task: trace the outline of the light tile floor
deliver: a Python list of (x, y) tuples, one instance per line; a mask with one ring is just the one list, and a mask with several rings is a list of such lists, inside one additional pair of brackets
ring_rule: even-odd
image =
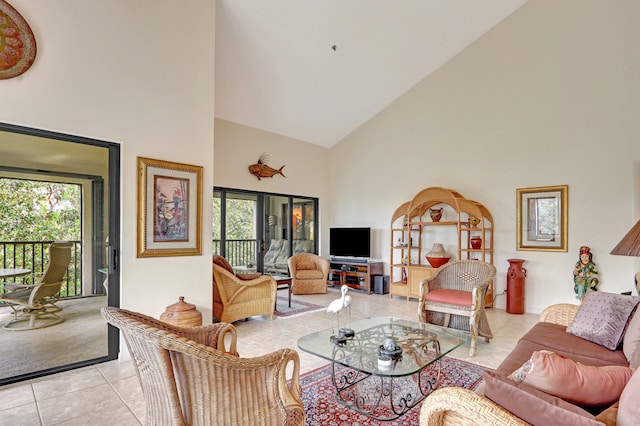
[[(131, 361), (113, 361), (15, 384), (0, 387), (0, 425), (24, 426), (43, 425), (96, 425), (123, 426), (143, 424), (145, 408), (141, 391)], [(238, 350), (243, 357), (258, 356), (283, 347), (297, 348), (297, 339), (303, 335), (331, 327), (330, 319), (325, 310), (286, 318), (277, 318), (272, 321), (264, 317), (256, 317), (235, 323), (238, 333)], [(537, 321), (537, 314), (512, 315), (498, 309), (489, 309), (487, 313), (495, 338), (488, 344), (480, 338), (476, 357), (468, 357), (468, 345), (456, 349), (450, 356), (486, 366), (494, 369), (513, 348), (518, 338)], [(380, 315), (389, 315), (413, 320), (417, 319), (417, 301), (352, 291), (352, 318)], [(325, 307), (341, 295), (337, 288), (331, 288), (326, 295), (293, 296)], [(301, 362), (301, 373), (307, 372), (327, 364), (325, 360), (299, 350)]]

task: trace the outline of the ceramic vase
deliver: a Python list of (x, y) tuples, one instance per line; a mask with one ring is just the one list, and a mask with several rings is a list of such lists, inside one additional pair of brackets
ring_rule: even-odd
[(432, 250), (425, 255), (426, 259), (432, 267), (437, 268), (445, 264), (449, 261), (451, 256), (445, 251), (443, 244), (439, 243), (434, 243)]
[(524, 314), (524, 307), (525, 281), (527, 270), (521, 266), (526, 261), (522, 259), (507, 259), (510, 265), (507, 274), (507, 297), (506, 312), (512, 314)]
[(443, 212), (443, 208), (438, 209), (430, 208), (429, 210), (430, 216), (433, 222), (438, 222), (441, 220)]
[(473, 249), (480, 249), (482, 246), (482, 238), (478, 236), (472, 236), (470, 240), (470, 244)]

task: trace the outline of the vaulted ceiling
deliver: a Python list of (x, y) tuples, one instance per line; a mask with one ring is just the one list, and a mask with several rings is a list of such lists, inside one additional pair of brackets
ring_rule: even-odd
[(416, 84), (464, 49), (523, 4), (524, 0), (218, 0), (216, 11), (216, 40), (215, 113), (218, 118), (330, 148), (347, 136)]

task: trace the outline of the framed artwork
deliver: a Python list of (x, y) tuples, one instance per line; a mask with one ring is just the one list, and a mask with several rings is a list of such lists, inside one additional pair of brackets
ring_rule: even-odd
[(568, 207), (568, 185), (560, 186), (541, 187), (517, 189), (517, 250), (556, 251), (567, 251)]
[(202, 167), (160, 160), (138, 157), (137, 162), (138, 169), (137, 244), (137, 257), (185, 256), (202, 254), (201, 233), (202, 211)]

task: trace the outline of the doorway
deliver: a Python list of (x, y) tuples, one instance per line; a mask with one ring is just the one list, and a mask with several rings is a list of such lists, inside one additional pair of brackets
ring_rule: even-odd
[[(107, 326), (99, 310), (105, 305), (117, 306), (119, 298), (118, 255), (120, 221), (119, 217), (120, 157), (120, 146), (115, 143), (24, 127), (0, 123), (0, 176), (10, 181), (31, 182), (52, 189), (47, 202), (64, 205), (65, 214), (77, 214), (79, 230), (71, 237), (56, 229), (51, 234), (21, 233), (19, 240), (7, 232), (0, 236), (4, 256), (0, 268), (19, 267), (32, 269), (32, 281), (38, 279), (47, 262), (46, 252), (52, 239), (74, 240), (73, 259), (65, 278), (68, 283), (57, 304), (63, 309), (57, 314), (65, 321), (46, 328), (24, 331), (11, 331), (1, 328), (3, 367), (0, 371), (0, 385), (17, 382), (118, 358), (118, 333)], [(68, 200), (54, 199), (60, 195), (53, 191), (68, 187), (78, 189), (77, 208)], [(10, 320), (11, 307), (0, 305), (0, 328)], [(37, 202), (22, 202), (23, 213), (36, 208)], [(17, 225), (27, 227), (26, 222)]]
[(318, 254), (318, 222), (317, 218), (318, 206), (318, 198), (310, 197), (260, 192), (216, 187), (214, 191), (213, 206), (213, 253), (224, 256), (237, 273), (250, 273), (257, 272), (278, 275), (289, 275), (287, 259), (294, 254), (305, 252)]

